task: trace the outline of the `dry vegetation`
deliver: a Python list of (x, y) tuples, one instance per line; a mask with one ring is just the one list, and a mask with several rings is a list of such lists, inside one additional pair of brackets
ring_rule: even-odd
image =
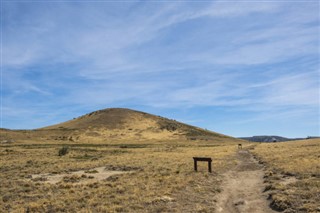
[[(320, 151), (319, 140), (310, 140), (297, 142), (264, 144), (247, 144), (240, 140), (157, 116), (126, 109), (107, 109), (91, 113), (60, 124), (41, 129), (16, 131), (0, 129), (0, 212), (214, 212), (217, 201), (216, 196), (221, 190), (222, 176), (224, 172), (234, 167), (237, 163), (237, 143), (243, 143), (246, 149), (251, 147), (252, 152), (267, 166), (266, 180), (270, 185), (265, 189), (270, 191), (273, 201), (273, 207), (290, 212), (319, 212), (320, 195), (319, 190), (320, 186), (319, 155)], [(207, 165), (204, 161), (198, 164), (198, 172), (193, 172), (193, 158), (197, 157), (213, 157), (213, 173), (207, 173)], [(104, 177), (102, 173), (109, 174)]]
[(265, 189), (270, 191), (272, 201), (272, 206), (277, 209), (287, 212), (320, 212), (320, 139), (307, 140), (288, 142), (278, 143), (258, 144), (252, 152), (267, 166), (266, 179), (270, 185)]
[[(219, 175), (229, 167), (235, 164), (234, 157), (237, 140), (231, 140), (224, 143), (215, 143), (208, 141), (155, 142), (133, 143), (115, 143), (95, 144), (79, 143), (67, 144), (69, 148), (69, 154), (58, 156), (59, 150), (66, 145), (56, 141), (38, 142), (31, 143), (31, 141), (6, 144), (0, 145), (0, 175), (1, 189), (0, 212), (144, 212), (163, 212), (167, 211), (174, 212), (192, 212), (197, 211), (212, 212), (214, 208), (214, 195), (220, 191), (219, 185), (220, 181)], [(86, 177), (74, 175), (68, 178), (64, 178), (56, 184), (49, 184), (43, 178), (31, 179), (33, 174), (62, 174), (83, 169), (89, 170), (97, 167), (105, 167), (109, 170), (130, 171), (134, 172), (113, 176), (101, 181), (86, 183), (79, 183), (79, 179), (88, 178), (90, 173)], [(206, 163), (199, 163), (199, 173), (193, 171), (193, 156), (208, 156), (213, 158), (213, 167), (214, 173), (208, 174)]]

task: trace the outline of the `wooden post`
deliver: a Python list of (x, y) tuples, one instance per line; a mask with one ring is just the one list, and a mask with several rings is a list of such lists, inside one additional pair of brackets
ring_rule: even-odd
[(212, 172), (212, 165), (211, 167), (212, 160), (211, 158), (199, 157), (193, 157), (194, 161), (194, 170), (197, 171), (197, 161), (207, 161), (208, 163), (208, 170), (211, 174)]

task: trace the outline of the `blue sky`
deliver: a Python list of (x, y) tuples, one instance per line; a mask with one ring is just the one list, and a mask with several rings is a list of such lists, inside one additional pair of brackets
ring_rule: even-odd
[(319, 1), (313, 1), (55, 1), (5, 1), (1, 1), (1, 73), (2, 77), (1, 126), (5, 128), (20, 129), (28, 129), (37, 128), (65, 121), (92, 111), (112, 107), (122, 107), (135, 109), (162, 116), (232, 136), (271, 135), (280, 135), (290, 137), (305, 137), (309, 135), (319, 135), (320, 128), (319, 77)]

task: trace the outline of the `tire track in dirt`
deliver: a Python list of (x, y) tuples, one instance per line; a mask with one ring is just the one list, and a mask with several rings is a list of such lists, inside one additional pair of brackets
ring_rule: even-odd
[(239, 162), (237, 166), (223, 175), (223, 180), (222, 187), (223, 191), (218, 195), (217, 201), (216, 212), (221, 213), (269, 213), (276, 212), (269, 207), (269, 203), (267, 199), (267, 195), (263, 194), (263, 191), (265, 187), (263, 180), (264, 173), (263, 170), (263, 166), (259, 164), (252, 156), (248, 150), (241, 150), (237, 152), (237, 157)]

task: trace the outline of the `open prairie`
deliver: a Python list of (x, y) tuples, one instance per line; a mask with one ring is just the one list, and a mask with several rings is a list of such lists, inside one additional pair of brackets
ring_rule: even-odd
[[(237, 149), (237, 143), (230, 141), (216, 143), (212, 141), (181, 141), (169, 142), (162, 141), (148, 143), (126, 144), (116, 143), (100, 144), (72, 143), (66, 144), (62, 142), (53, 141), (44, 143), (15, 142), (10, 144), (2, 144), (0, 149), (1, 161), (1, 197), (0, 204), (2, 212), (123, 212), (218, 212), (219, 196), (225, 191), (224, 187), (225, 177), (233, 181), (239, 179), (241, 170), (235, 172), (235, 176), (223, 176), (241, 164), (239, 157), (242, 151)], [(294, 142), (265, 144), (250, 144), (244, 145), (244, 149), (248, 148), (265, 166), (263, 170), (266, 195), (270, 194), (271, 204), (274, 208), (288, 212), (319, 212), (319, 183), (320, 179), (319, 158), (320, 140), (307, 140)], [(193, 172), (193, 156), (213, 157), (213, 173), (207, 173), (207, 164), (203, 162), (198, 162), (198, 172)], [(58, 156), (59, 150), (65, 146), (69, 147), (66, 155)], [(62, 177), (55, 182), (50, 182), (51, 178), (58, 175)], [(106, 176), (102, 172), (99, 168), (103, 168)], [(233, 189), (241, 187), (233, 185)], [(95, 176), (100, 173), (102, 178)], [(236, 201), (227, 200), (232, 204)], [(82, 174), (75, 172), (83, 170)]]
[(272, 202), (272, 206), (280, 210), (285, 210), (285, 212), (320, 212), (320, 139), (310, 139), (306, 140), (278, 143), (259, 144), (252, 151), (262, 164), (266, 165), (265, 177), (265, 181), (269, 184), (265, 190), (269, 192)]
[[(17, 131), (1, 129), (0, 160), (0, 212), (7, 212), (271, 212), (283, 210), (287, 212), (319, 212), (319, 184), (320, 174), (319, 163), (320, 143), (319, 139), (292, 142), (263, 144), (248, 142), (152, 115), (120, 109), (114, 109), (92, 113), (61, 124), (36, 130), (23, 130)], [(198, 172), (194, 171), (193, 157), (212, 157), (212, 173), (208, 173), (207, 162), (198, 162)], [(240, 142), (244, 148), (237, 148)]]
[[(1, 198), (0, 202), (1, 212), (60, 212), (64, 211), (71, 212), (152, 212), (175, 211), (204, 211), (211, 212), (214, 208), (215, 203), (213, 197), (221, 191), (219, 175), (237, 163), (234, 157), (236, 147), (235, 143), (222, 144), (184, 141), (167, 143), (163, 142), (155, 143), (123, 144), (72, 144), (52, 143), (42, 144), (18, 143), (7, 145), (1, 145)], [(205, 156), (213, 158), (213, 173), (207, 173), (207, 163), (199, 163), (197, 173), (193, 171), (193, 156)], [(113, 175), (102, 180), (95, 180), (93, 175), (98, 172), (97, 167), (104, 167), (107, 172), (121, 171), (125, 173)], [(48, 176), (32, 178), (39, 174), (64, 175), (62, 179), (56, 183), (47, 182)], [(58, 151), (64, 146), (69, 146), (69, 153), (58, 157)], [(84, 175), (67, 174), (78, 170), (84, 170)]]

